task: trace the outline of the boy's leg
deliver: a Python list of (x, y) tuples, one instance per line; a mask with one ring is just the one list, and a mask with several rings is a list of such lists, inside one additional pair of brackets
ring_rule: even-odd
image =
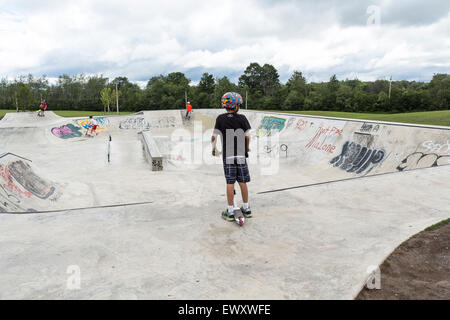
[(226, 211), (222, 212), (222, 218), (229, 221), (234, 221), (234, 188), (236, 180), (236, 174), (237, 172), (236, 167), (234, 163), (228, 164), (224, 161), (224, 171), (227, 187), (226, 185), (227, 197), (227, 203), (228, 207)]
[(227, 202), (228, 206), (226, 210), (222, 212), (222, 218), (228, 221), (234, 221), (235, 217), (234, 216), (234, 184), (231, 184), (227, 183), (227, 188), (226, 186), (227, 192)]
[(246, 218), (250, 218), (252, 215), (249, 205), (248, 200), (249, 202), (248, 190), (247, 183), (251, 181), (247, 163), (246, 161), (243, 163), (238, 165), (238, 169), (237, 180), (241, 189), (241, 193), (243, 202), (243, 207), (242, 205), (241, 210)]
[(234, 208), (234, 184), (227, 184), (227, 198), (228, 206), (233, 206)]
[(246, 183), (243, 183), (239, 182), (239, 184), (241, 191), (242, 199), (244, 203), (248, 203), (248, 188)]

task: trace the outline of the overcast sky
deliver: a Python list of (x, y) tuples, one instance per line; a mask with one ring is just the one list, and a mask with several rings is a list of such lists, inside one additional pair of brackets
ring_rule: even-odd
[(332, 74), (337, 74), (339, 79), (354, 78), (365, 80), (387, 79), (391, 75), (397, 80), (430, 80), (434, 73), (450, 73), (450, 0), (444, 0), (333, 0), (292, 1), (288, 0), (221, 0), (196, 1), (80, 0), (73, 1), (0, 0), (0, 77), (12, 78), (22, 74), (46, 75), (53, 78), (61, 74), (102, 74), (107, 77), (126, 76), (132, 81), (146, 81), (152, 76), (177, 71), (183, 72), (196, 83), (205, 71), (217, 76), (227, 75), (235, 82), (250, 62), (273, 64), (279, 71), (281, 81), (286, 81), (294, 70), (302, 71), (309, 81), (327, 81)]

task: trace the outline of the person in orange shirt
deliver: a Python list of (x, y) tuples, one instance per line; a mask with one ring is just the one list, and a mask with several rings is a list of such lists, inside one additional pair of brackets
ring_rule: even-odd
[(190, 114), (192, 110), (192, 107), (190, 103), (191, 102), (187, 102), (186, 109), (187, 113), (186, 111), (186, 115), (185, 117), (186, 119), (190, 119)]

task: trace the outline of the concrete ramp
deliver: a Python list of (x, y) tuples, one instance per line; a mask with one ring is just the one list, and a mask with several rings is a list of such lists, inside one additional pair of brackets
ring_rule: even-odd
[[(450, 128), (444, 127), (414, 125), (316, 117), (295, 115), (245, 111), (241, 111), (249, 120), (252, 126), (252, 142), (249, 162), (255, 164), (257, 171), (265, 160), (270, 159), (270, 164), (274, 166), (275, 174), (268, 174), (267, 180), (276, 179), (280, 181), (279, 186), (283, 188), (336, 180), (359, 178), (367, 176), (450, 165)], [(194, 120), (201, 122), (204, 128), (208, 129), (213, 126), (217, 111), (211, 114), (207, 111), (199, 110), (194, 114)]]
[(11, 153), (2, 153), (0, 156), (0, 212), (32, 212), (48, 208), (50, 202), (57, 200), (61, 193), (53, 182), (45, 180), (36, 173), (30, 160), (19, 155)]
[(152, 171), (163, 171), (163, 159), (155, 140), (152, 136), (149, 130), (139, 132), (139, 136), (142, 143), (145, 156), (151, 167)]
[(3, 118), (0, 122), (0, 127), (40, 127), (47, 126), (62, 119), (63, 118), (50, 111), (46, 111), (44, 117), (39, 117), (37, 112), (16, 112), (6, 113)]
[[(2, 238), (0, 272), (0, 299), (121, 299), (352, 299), (366, 283), (369, 268), (380, 264), (401, 242), (430, 225), (450, 217), (450, 128), (318, 117), (242, 110), (253, 126), (249, 166), (252, 181), (249, 185), (251, 207), (255, 216), (242, 228), (221, 219), (220, 212), (226, 208), (225, 183), (221, 158), (211, 156), (210, 136), (216, 118), (223, 110), (194, 110), (190, 120), (183, 119), (184, 110), (145, 111), (130, 115), (97, 117), (101, 125), (98, 137), (86, 137), (86, 118), (55, 118), (49, 121), (13, 114), (0, 123), (0, 233)], [(163, 158), (164, 171), (154, 172), (149, 169), (138, 133), (147, 129)], [(78, 266), (82, 274), (80, 290), (67, 290), (68, 268)], [(237, 270), (232, 279), (224, 276), (231, 270)]]

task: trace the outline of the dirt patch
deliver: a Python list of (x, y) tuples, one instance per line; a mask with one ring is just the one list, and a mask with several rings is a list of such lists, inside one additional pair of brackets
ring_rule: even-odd
[(358, 300), (403, 300), (416, 299), (427, 300), (432, 299), (441, 300), (450, 300), (450, 220), (427, 229), (411, 238), (396, 249), (386, 260), (380, 267), (381, 275), (381, 290), (371, 290), (364, 288), (355, 299)]

